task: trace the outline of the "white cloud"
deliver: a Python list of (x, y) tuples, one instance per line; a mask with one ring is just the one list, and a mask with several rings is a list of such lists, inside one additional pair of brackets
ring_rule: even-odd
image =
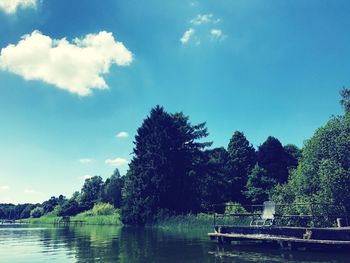
[(0, 190), (8, 190), (10, 187), (7, 185), (0, 185)]
[(227, 37), (224, 35), (223, 34), (223, 33), (221, 29), (212, 29), (210, 32), (211, 36), (213, 40), (223, 40)]
[(97, 34), (89, 34), (82, 38), (75, 38), (70, 42), (65, 39), (53, 39), (45, 35), (38, 31), (34, 31), (29, 35), (24, 35), (20, 41), (15, 45), (11, 44), (1, 50), (0, 59), (0, 69), (9, 71), (21, 76), (27, 80), (41, 80), (47, 83), (52, 84), (61, 89), (83, 96), (90, 95), (93, 89), (108, 89), (108, 87), (102, 75), (108, 73), (112, 63), (121, 66), (128, 66), (133, 60), (133, 54), (120, 42), (116, 41), (110, 32), (102, 31)]
[(193, 36), (195, 32), (196, 31), (192, 28), (191, 28), (186, 31), (184, 33), (180, 40), (181, 43), (184, 44), (188, 42), (190, 40), (191, 36)]
[(78, 160), (80, 161), (79, 162), (82, 164), (88, 164), (92, 162), (94, 160), (90, 158), (82, 158)]
[(120, 132), (115, 136), (118, 138), (125, 138), (129, 137), (129, 135), (126, 131), (122, 131)]
[(26, 189), (25, 188), (24, 193), (29, 194), (38, 194), (40, 193), (35, 190), (31, 189)]
[(105, 162), (107, 165), (121, 167), (119, 166), (123, 166), (129, 163), (128, 162), (126, 159), (117, 157), (118, 158), (113, 159), (109, 159), (105, 160)]
[(0, 9), (2, 9), (5, 13), (12, 14), (16, 12), (17, 10), (17, 8), (27, 8), (32, 7), (30, 8), (35, 8), (37, 4), (37, 0), (0, 0)]
[(221, 21), (218, 19), (214, 18), (213, 14), (199, 14), (189, 22), (192, 24), (198, 26), (202, 24), (206, 24), (208, 23), (215, 24)]

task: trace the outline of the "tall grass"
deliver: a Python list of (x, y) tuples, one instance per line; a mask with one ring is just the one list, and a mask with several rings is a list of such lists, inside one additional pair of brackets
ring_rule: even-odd
[(187, 231), (196, 232), (202, 234), (210, 232), (213, 230), (213, 216), (209, 214), (201, 213), (199, 214), (192, 214), (172, 216), (166, 216), (162, 218), (158, 218), (156, 222), (151, 226), (165, 230), (169, 231), (173, 231), (182, 232), (182, 231), (189, 232)]
[(94, 225), (121, 225), (121, 222), (119, 213), (114, 213), (110, 215), (92, 215), (88, 213), (84, 212), (70, 218), (73, 221), (77, 220), (83, 222), (83, 224)]
[(40, 224), (55, 224), (59, 222), (62, 218), (53, 213), (49, 213), (45, 215), (38, 218), (28, 218), (19, 220), (20, 223)]

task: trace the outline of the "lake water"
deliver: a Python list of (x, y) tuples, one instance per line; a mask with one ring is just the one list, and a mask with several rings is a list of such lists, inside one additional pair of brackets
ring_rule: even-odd
[(302, 252), (288, 252), (277, 249), (263, 248), (256, 246), (220, 246), (207, 238), (203, 231), (166, 231), (162, 230), (109, 226), (89, 226), (55, 227), (46, 226), (42, 227), (22, 225), (1, 225), (0, 230), (0, 263), (12, 263), (23, 262), (27, 263), (54, 262), (118, 262), (133, 263), (164, 262), (169, 263), (178, 262), (215, 263), (238, 262), (332, 262), (350, 262), (350, 253), (330, 253)]

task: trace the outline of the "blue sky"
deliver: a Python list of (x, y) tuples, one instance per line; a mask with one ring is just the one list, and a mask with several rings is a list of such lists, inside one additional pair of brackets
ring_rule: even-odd
[[(70, 195), (81, 188), (85, 176), (100, 175), (104, 178), (109, 177), (117, 166), (124, 175), (131, 156), (134, 135), (151, 108), (158, 104), (171, 112), (181, 111), (190, 116), (191, 123), (206, 122), (214, 146), (226, 146), (235, 129), (243, 131), (254, 146), (258, 146), (270, 135), (279, 138), (283, 144), (293, 143), (301, 147), (306, 139), (332, 115), (341, 114), (338, 91), (349, 83), (350, 33), (350, 3), (346, 1), (304, 1), (300, 0), (282, 1), (209, 0), (205, 1), (143, 1), (87, 0), (83, 1), (11, 0), (12, 7), (4, 0), (0, 7), (0, 124), (0, 202), (41, 202), (53, 195)], [(22, 1), (15, 11), (13, 5)], [(115, 136), (124, 131), (123, 137)]]

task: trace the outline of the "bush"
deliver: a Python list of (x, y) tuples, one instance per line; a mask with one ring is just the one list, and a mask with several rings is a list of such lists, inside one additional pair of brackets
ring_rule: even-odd
[(30, 213), (31, 217), (34, 218), (38, 218), (42, 216), (44, 212), (43, 208), (39, 207), (37, 207), (33, 209)]
[(229, 214), (242, 213), (247, 213), (246, 209), (241, 205), (239, 203), (229, 202), (227, 204), (226, 202), (225, 213), (225, 214)]
[(111, 215), (117, 212), (117, 211), (114, 207), (114, 206), (108, 203), (96, 203), (92, 209), (92, 215)]

